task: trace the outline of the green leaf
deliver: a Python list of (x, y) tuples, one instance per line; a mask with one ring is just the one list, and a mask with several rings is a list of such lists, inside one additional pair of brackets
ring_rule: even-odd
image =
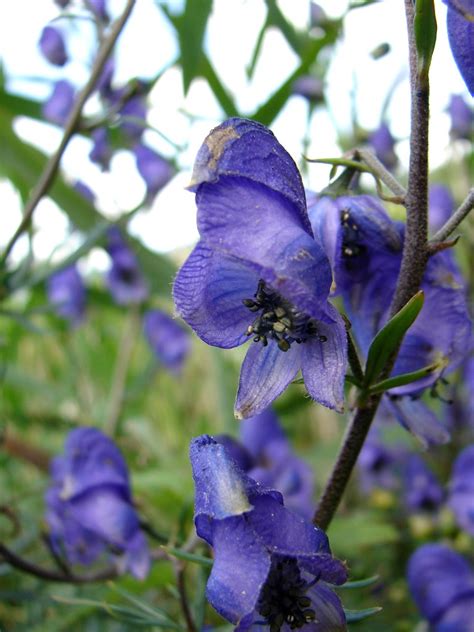
[(373, 511), (366, 510), (356, 512), (348, 516), (340, 517), (336, 517), (331, 524), (328, 530), (328, 536), (331, 542), (331, 546), (337, 557), (350, 557), (354, 555), (360, 555), (361, 551), (364, 547), (371, 547), (383, 545), (390, 543), (396, 542), (400, 536), (396, 528), (392, 523), (384, 522), (380, 515)]
[(416, 0), (415, 7), (414, 30), (418, 61), (418, 73), (422, 84), (427, 82), (430, 65), (436, 42), (437, 28), (436, 18), (434, 4), (434, 0)]
[(230, 117), (239, 116), (239, 113), (235, 106), (232, 96), (228, 92), (216, 73), (210, 61), (204, 53), (201, 60), (200, 73), (207, 81), (217, 100), (227, 116)]
[(389, 378), (371, 386), (369, 389), (370, 394), (382, 393), (392, 388), (409, 384), (429, 375), (437, 371), (447, 364), (443, 361), (439, 361), (410, 373), (402, 374)]
[(176, 558), (195, 563), (200, 565), (209, 567), (213, 565), (213, 560), (204, 556), (199, 555), (171, 547), (161, 547), (169, 554)]
[(359, 580), (350, 581), (338, 587), (338, 589), (356, 589), (370, 586), (376, 583), (379, 579), (379, 575), (375, 575), (373, 576)]
[(203, 53), (202, 49), (205, 30), (212, 7), (212, 0), (186, 0), (186, 5), (184, 13), (177, 19), (176, 23), (180, 45), (181, 55), (181, 62), (183, 73), (184, 92), (187, 93), (192, 81), (199, 73), (200, 64)]
[(388, 360), (400, 345), (406, 332), (413, 323), (421, 310), (424, 302), (424, 296), (423, 291), (420, 291), (414, 295), (402, 309), (390, 319), (387, 323), (377, 334), (371, 344), (368, 353), (365, 371), (365, 386), (370, 387), (378, 378), (385, 367)]
[(350, 610), (344, 609), (345, 616), (348, 623), (352, 623), (360, 621), (380, 612), (383, 609), (380, 607), (374, 607), (361, 610)]
[(272, 25), (279, 29), (294, 52), (300, 57), (303, 45), (303, 38), (297, 33), (292, 25), (285, 17), (278, 6), (276, 0), (266, 0), (268, 14), (267, 15), (267, 21)]

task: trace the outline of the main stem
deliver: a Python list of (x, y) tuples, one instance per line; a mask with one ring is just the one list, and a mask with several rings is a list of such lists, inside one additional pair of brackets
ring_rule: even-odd
[[(410, 71), (411, 112), (410, 154), (408, 184), (405, 200), (407, 215), (404, 246), (401, 267), (396, 289), (390, 310), (392, 315), (401, 309), (419, 289), (428, 258), (428, 140), (429, 118), (429, 84), (427, 76), (422, 82), (418, 73), (417, 56), (414, 32), (414, 6), (412, 0), (405, 0), (409, 48)], [(326, 530), (330, 524), (343, 495), (378, 408), (382, 394), (371, 398), (356, 410), (349, 425), (336, 461), (313, 519), (314, 524)], [(388, 361), (382, 377), (389, 377), (396, 358), (397, 350)]]

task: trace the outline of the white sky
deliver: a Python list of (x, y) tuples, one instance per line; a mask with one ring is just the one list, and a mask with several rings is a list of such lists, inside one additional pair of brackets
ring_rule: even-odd
[[(309, 155), (313, 157), (337, 156), (336, 129), (348, 130), (350, 125), (351, 91), (355, 91), (359, 123), (369, 129), (378, 127), (384, 99), (396, 78), (400, 78), (388, 111), (392, 132), (400, 141), (397, 150), (403, 161), (407, 159), (408, 113), (408, 83), (406, 79), (406, 39), (403, 3), (399, 0), (384, 0), (376, 5), (352, 11), (346, 19), (343, 39), (338, 45), (328, 73), (326, 94), (332, 113), (317, 112), (313, 119)], [(209, 130), (221, 120), (222, 114), (205, 82), (195, 81), (187, 97), (183, 96), (180, 71), (172, 69), (164, 74), (151, 94), (149, 123), (162, 131), (178, 145), (187, 144), (188, 148), (178, 156), (182, 170), (158, 196), (151, 209), (146, 209), (134, 218), (130, 229), (150, 248), (164, 252), (190, 245), (196, 240), (194, 196), (185, 190), (196, 152)], [(245, 72), (257, 34), (265, 16), (264, 0), (214, 0), (214, 8), (208, 27), (206, 43), (208, 52), (218, 74), (234, 96), (239, 107), (249, 113), (284, 81), (297, 66), (297, 59), (279, 33), (270, 31), (265, 38), (263, 52), (252, 82), (248, 82)], [(16, 0), (0, 3), (0, 54), (8, 77), (10, 90), (26, 93), (42, 101), (49, 95), (52, 81), (65, 77), (80, 85), (85, 81), (93, 54), (92, 27), (85, 21), (71, 23), (61, 20), (57, 25), (65, 28), (72, 61), (62, 69), (53, 68), (38, 54), (37, 43), (43, 26), (59, 14), (52, 0)], [(116, 80), (118, 84), (134, 76), (151, 77), (171, 62), (178, 51), (174, 35), (151, 0), (137, 0), (137, 4), (119, 43)], [(78, 137), (71, 142), (61, 165), (73, 181), (79, 177), (97, 193), (99, 210), (110, 218), (139, 204), (145, 190), (130, 153), (120, 152), (113, 161), (111, 173), (103, 174), (87, 159), (90, 142)], [(432, 67), (432, 115), (430, 157), (432, 167), (441, 164), (449, 156), (448, 141), (449, 120), (444, 110), (452, 93), (469, 96), (448, 49), (445, 23), (446, 7), (436, 0), (438, 20), (438, 39)], [(48, 258), (55, 247), (63, 243), (55, 255), (63, 255), (73, 247), (75, 240), (67, 241), (68, 221), (51, 200), (41, 201), (34, 218), (37, 232), (34, 243), (35, 254), (40, 258)], [(301, 158), (301, 140), (305, 131), (307, 104), (302, 97), (291, 98), (272, 126), (273, 131), (298, 163)], [(2, 222), (0, 246), (5, 244), (19, 222), (21, 207), (17, 194), (8, 183), (0, 182)], [(26, 140), (49, 152), (54, 150), (61, 136), (60, 130), (28, 120), (18, 120), (15, 130)], [(309, 2), (305, 0), (280, 0), (280, 7), (298, 28), (307, 28)], [(311, 164), (304, 184), (316, 190), (327, 185), (329, 168)], [(165, 155), (173, 155), (173, 150), (157, 133), (147, 130), (145, 141)], [(339, 16), (346, 6), (343, 0), (321, 0), (320, 4), (330, 15)], [(377, 61), (371, 60), (370, 53), (382, 41), (390, 43), (391, 53)], [(110, 12), (116, 16), (123, 5), (123, 0), (109, 0)], [(20, 242), (13, 253), (20, 258), (26, 246)], [(103, 267), (105, 260), (94, 254), (93, 265)], [(168, 2), (172, 9), (180, 9), (182, 1)], [(193, 124), (183, 111), (193, 115)]]

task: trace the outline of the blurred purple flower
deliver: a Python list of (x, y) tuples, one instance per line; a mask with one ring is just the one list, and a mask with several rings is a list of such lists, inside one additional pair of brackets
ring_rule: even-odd
[(434, 474), (428, 467), (422, 458), (418, 454), (413, 454), (408, 457), (403, 468), (404, 474), (405, 502), (409, 510), (415, 512), (434, 512), (439, 509), (444, 499), (444, 493), (442, 488)]
[(58, 555), (64, 554), (69, 563), (92, 564), (104, 551), (111, 555), (120, 573), (128, 571), (141, 580), (148, 574), (150, 562), (147, 544), (139, 524), (139, 519), (134, 508), (126, 464), (119, 450), (111, 439), (95, 428), (80, 428), (70, 432), (66, 440), (64, 455), (54, 458), (51, 465), (52, 483), (45, 496), (47, 506), (46, 521), (49, 527), (49, 538)]
[(474, 572), (466, 560), (456, 552), (443, 545), (429, 543), (419, 548), (410, 558), (407, 571), (409, 588), (412, 596), (423, 617), (427, 619), (431, 632), (473, 632), (472, 624), (474, 620)]
[(316, 77), (309, 75), (304, 75), (296, 79), (292, 85), (292, 93), (306, 98), (308, 101), (317, 103), (324, 101), (324, 84), (322, 80)]
[(190, 350), (190, 338), (188, 333), (175, 320), (165, 313), (159, 310), (156, 309), (147, 311), (144, 315), (143, 322), (144, 334), (152, 350), (160, 362), (171, 372), (178, 375), (181, 371), (186, 358)]
[(54, 0), (55, 4), (59, 7), (64, 9), (65, 8), (70, 4), (71, 0)]
[(386, 445), (375, 431), (371, 431), (364, 444), (357, 462), (362, 490), (366, 493), (370, 493), (374, 489), (396, 490), (400, 485), (399, 468), (401, 457), (400, 448)]
[(48, 299), (58, 315), (70, 321), (75, 325), (79, 324), (82, 320), (84, 316), (86, 304), (86, 292), (84, 284), (75, 264), (54, 273), (47, 281), (47, 289)]
[(109, 169), (111, 157), (112, 157), (113, 151), (108, 139), (108, 133), (106, 128), (98, 128), (92, 132), (91, 138), (92, 136), (93, 145), (88, 158), (94, 163), (101, 167), (104, 171)]
[(95, 203), (95, 195), (91, 188), (82, 181), (79, 180), (74, 183), (74, 189), (79, 193), (87, 200), (93, 204)]
[(109, 229), (107, 235), (107, 244), (106, 249), (111, 258), (111, 267), (107, 276), (107, 284), (113, 298), (117, 304), (122, 305), (144, 302), (148, 295), (148, 288), (141, 272), (136, 258), (134, 254), (123, 239), (120, 229), (114, 226)]
[(391, 133), (387, 123), (382, 123), (377, 130), (376, 130), (369, 136), (368, 140), (369, 144), (373, 149), (377, 157), (387, 169), (392, 170), (398, 165), (398, 158), (394, 150), (395, 144), (395, 140)]
[(59, 66), (64, 66), (68, 60), (64, 39), (62, 33), (57, 28), (50, 26), (46, 26), (43, 30), (38, 44), (42, 54), (50, 63)]
[(200, 241), (178, 273), (174, 286), (174, 297), (177, 311), (207, 344), (223, 348), (232, 348), (244, 343), (251, 337), (253, 341), (243, 362), (234, 412), (238, 418), (246, 418), (262, 412), (292, 382), (300, 368), (310, 397), (328, 407), (343, 411), (343, 388), (347, 357), (346, 331), (342, 317), (328, 301), (331, 279), (330, 266), (321, 246), (314, 240), (307, 215), (305, 195), (300, 176), (295, 163), (269, 130), (257, 122), (233, 118), (211, 131), (200, 149), (194, 167), (192, 187), (196, 192)]
[[(144, 97), (141, 95), (136, 95), (128, 99), (120, 109), (119, 113), (124, 120), (119, 124), (122, 130), (128, 137), (138, 141), (143, 134), (146, 124), (147, 109)], [(130, 117), (130, 121), (126, 119)]]
[(310, 23), (311, 27), (316, 27), (320, 26), (326, 22), (327, 22), (327, 16), (325, 12), (321, 6), (315, 2), (310, 1)]
[(214, 548), (214, 562), (207, 586), (207, 599), (220, 614), (235, 625), (238, 632), (243, 632), (258, 627), (262, 632), (304, 628), (317, 632), (346, 630), (345, 616), (339, 599), (327, 584), (343, 584), (347, 578), (347, 571), (342, 563), (332, 557), (327, 537), (322, 531), (284, 507), (280, 493), (264, 488), (241, 471), (223, 446), (207, 435), (192, 440), (190, 454), (195, 484), (195, 522), (197, 533)]
[(474, 536), (474, 443), (464, 449), (458, 456), (453, 466), (449, 488), (449, 494), (448, 503), (453, 512), (460, 527), (472, 536)]
[(75, 87), (66, 80), (60, 80), (54, 84), (53, 92), (47, 101), (43, 104), (43, 116), (49, 121), (60, 126), (63, 126), (67, 120), (74, 104), (75, 96)]
[(472, 0), (443, 0), (448, 7), (447, 16), (447, 24), (448, 36), (452, 54), (457, 65), (460, 73), (471, 95), (474, 95), (474, 4)]
[(142, 144), (137, 144), (133, 150), (135, 155), (137, 168), (140, 174), (146, 183), (147, 191), (147, 199), (150, 200), (170, 181), (174, 174), (174, 170), (171, 164), (157, 153), (148, 147)]
[(107, 4), (106, 0), (86, 0), (86, 3), (90, 10), (103, 22), (107, 23), (110, 19), (107, 10)]
[(309, 520), (313, 511), (314, 474), (308, 464), (294, 454), (275, 413), (271, 409), (267, 409), (258, 415), (244, 420), (239, 424), (241, 443), (223, 435), (215, 439), (224, 445), (241, 469), (250, 477), (265, 487), (278, 490), (282, 494), (285, 506)]
[(465, 139), (469, 141), (473, 141), (474, 127), (474, 112), (467, 102), (465, 101), (461, 95), (451, 95), (450, 102), (447, 110), (451, 119), (451, 123), (450, 134), (453, 139)]
[(429, 224), (431, 232), (434, 233), (440, 229), (450, 217), (454, 209), (454, 199), (448, 187), (441, 184), (434, 183), (429, 188)]

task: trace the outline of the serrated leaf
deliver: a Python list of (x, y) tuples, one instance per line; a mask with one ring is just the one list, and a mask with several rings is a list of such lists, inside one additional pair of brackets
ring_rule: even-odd
[(382, 609), (382, 607), (374, 607), (361, 610), (344, 610), (347, 622), (350, 623), (361, 621), (375, 614), (379, 613)]
[(376, 575), (360, 580), (349, 581), (342, 585), (337, 587), (339, 589), (355, 589), (367, 587), (372, 585), (376, 583), (379, 579), (379, 575)]
[(372, 394), (382, 393), (392, 388), (409, 384), (425, 377), (437, 371), (447, 364), (443, 361), (439, 361), (413, 372), (397, 375), (372, 385), (368, 390)]
[(434, 4), (433, 0), (416, 0), (415, 7), (414, 30), (418, 61), (418, 73), (422, 82), (427, 80), (432, 57), (436, 43), (437, 27)]
[(365, 370), (365, 386), (370, 387), (378, 378), (386, 365), (388, 360), (401, 343), (406, 332), (413, 323), (421, 310), (424, 302), (424, 295), (423, 291), (418, 291), (400, 311), (395, 314), (377, 334), (371, 344), (368, 352)]
[(192, 81), (198, 74), (203, 51), (202, 52), (204, 35), (207, 23), (212, 7), (212, 0), (186, 0), (186, 4), (184, 12), (179, 18), (176, 23), (181, 53), (181, 63), (183, 74), (183, 82), (185, 95), (187, 93)]

